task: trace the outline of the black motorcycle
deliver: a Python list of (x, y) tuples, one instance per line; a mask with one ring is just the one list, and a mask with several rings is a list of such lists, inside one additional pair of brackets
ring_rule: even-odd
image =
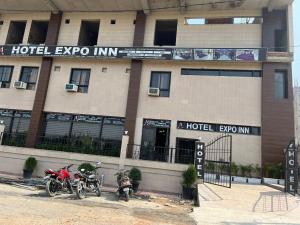
[(78, 199), (82, 199), (86, 197), (87, 192), (95, 192), (98, 197), (102, 196), (101, 195), (101, 189), (103, 181), (103, 176), (102, 174), (100, 178), (97, 170), (102, 167), (100, 166), (102, 162), (98, 162), (95, 167), (95, 171), (87, 171), (84, 169), (82, 169), (75, 174), (74, 177), (74, 183), (73, 185)]
[(123, 197), (125, 198), (125, 201), (129, 201), (129, 197), (132, 193), (133, 192), (132, 185), (130, 179), (128, 175), (129, 171), (127, 170), (120, 170), (119, 172), (115, 174), (117, 177), (118, 188), (117, 192), (118, 196), (119, 199)]

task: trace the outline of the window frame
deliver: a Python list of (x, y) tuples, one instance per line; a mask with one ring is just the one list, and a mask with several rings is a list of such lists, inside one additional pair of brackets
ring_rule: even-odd
[[(20, 74), (19, 79), (19, 81), (23, 82), (27, 84), (26, 89), (27, 90), (35, 90), (39, 75), (39, 67), (34, 66), (30, 67), (32, 66), (23, 66), (22, 65)], [(22, 80), (23, 73), (24, 69), (27, 69), (25, 68), (37, 69), (37, 76), (35, 82), (30, 82)]]
[[(14, 68), (14, 66), (8, 65), (0, 65), (0, 68), (3, 67), (5, 68), (6, 67), (12, 68), (11, 69), (9, 76), (9, 80), (8, 81), (4, 81), (3, 82), (2, 77), (1, 75), (3, 74), (0, 74), (1, 79), (0, 80), (1, 83), (0, 88), (10, 88), (11, 81)], [(6, 84), (5, 86), (2, 84)]]
[[(88, 93), (89, 85), (91, 74), (91, 69), (89, 68), (71, 68), (71, 72), (70, 76), (69, 81), (70, 84), (74, 84), (78, 86), (78, 88), (77, 92), (80, 93)], [(72, 82), (72, 80), (73, 72), (77, 70), (81, 71), (80, 72), (80, 76), (79, 83), (81, 80), (82, 72), (83, 71), (89, 71), (88, 84), (86, 85), (81, 85), (80, 82), (79, 84)], [(86, 91), (84, 91), (85, 89), (86, 87)]]
[[(149, 87), (152, 88), (159, 88), (160, 91), (159, 96), (160, 97), (170, 97), (170, 93), (171, 81), (171, 71), (151, 71), (150, 82)], [(161, 75), (162, 73), (170, 75), (169, 76), (169, 82), (168, 89), (163, 89), (160, 87), (161, 85)], [(159, 74), (159, 87), (152, 87), (152, 85), (153, 75), (157, 73), (158, 74)], [(161, 95), (161, 91), (168, 91), (168, 96), (163, 96)]]
[[(289, 98), (288, 83), (288, 70), (282, 69), (276, 69), (274, 72), (274, 98), (277, 100), (284, 100)], [(276, 82), (276, 78), (275, 80), (276, 73), (280, 73), (282, 74), (284, 79), (283, 82), (282, 86), (283, 88), (283, 96), (277, 96), (277, 91), (276, 86), (277, 88)]]

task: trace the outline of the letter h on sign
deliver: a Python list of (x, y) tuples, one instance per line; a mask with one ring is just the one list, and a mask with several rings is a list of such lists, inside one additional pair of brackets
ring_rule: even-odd
[(195, 165), (197, 172), (198, 178), (200, 179), (204, 179), (204, 170), (205, 152), (205, 143), (198, 141), (196, 141), (195, 146)]

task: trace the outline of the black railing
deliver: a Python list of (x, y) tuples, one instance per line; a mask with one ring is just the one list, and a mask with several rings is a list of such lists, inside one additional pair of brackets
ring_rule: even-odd
[(2, 145), (14, 146), (19, 147), (24, 147), (26, 143), (26, 133), (3, 133)]
[(195, 160), (195, 150), (193, 149), (188, 149), (176, 148), (175, 159), (175, 163), (186, 164), (194, 164)]
[(169, 162), (172, 157), (171, 155), (172, 153), (172, 149), (167, 147), (153, 146), (132, 145), (131, 145), (128, 145), (128, 148), (132, 148), (133, 156), (134, 159), (137, 159), (154, 161)]
[(213, 184), (230, 188), (231, 186), (231, 172), (232, 150), (232, 135), (224, 135), (217, 138), (205, 146), (205, 169), (204, 182)]
[(130, 145), (128, 145), (128, 149), (132, 150), (133, 154), (131, 158), (136, 159), (154, 161), (158, 161), (165, 162), (183, 164), (193, 164), (194, 162), (194, 154), (195, 150), (193, 149), (186, 149), (174, 148), (155, 146)]
[(101, 140), (97, 138), (93, 138), (88, 136), (76, 137), (46, 136), (48, 137), (44, 136), (40, 138), (38, 144), (37, 143), (36, 148), (40, 149), (60, 151), (67, 152), (73, 152), (78, 153), (98, 155), (118, 157), (120, 156), (121, 144), (121, 140)]

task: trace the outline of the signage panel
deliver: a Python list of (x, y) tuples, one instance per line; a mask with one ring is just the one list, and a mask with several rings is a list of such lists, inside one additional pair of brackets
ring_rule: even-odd
[(90, 46), (62, 46), (40, 45), (0, 45), (0, 56), (29, 56), (52, 57), (81, 57), (104, 58), (143, 59), (172, 60), (184, 60), (191, 61), (195, 60), (200, 61), (220, 61), (218, 60), (227, 61), (265, 61), (266, 49), (242, 49), (220, 48), (216, 49), (210, 48), (211, 49), (203, 48), (176, 48), (134, 47), (112, 47)]
[(195, 166), (197, 171), (197, 175), (199, 179), (204, 179), (204, 170), (205, 152), (205, 143), (198, 141), (196, 141), (195, 144)]
[(297, 148), (294, 140), (290, 142), (285, 153), (286, 155), (286, 178), (285, 176), (286, 182), (285, 181), (286, 188), (286, 192), (287, 192), (294, 195), (297, 191), (298, 185), (298, 171), (297, 152)]
[(209, 123), (199, 122), (179, 121), (177, 123), (177, 129), (191, 130), (196, 131), (212, 132), (229, 133), (235, 134), (250, 135), (260, 135), (261, 131), (261, 127), (256, 127), (239, 125), (219, 124)]

